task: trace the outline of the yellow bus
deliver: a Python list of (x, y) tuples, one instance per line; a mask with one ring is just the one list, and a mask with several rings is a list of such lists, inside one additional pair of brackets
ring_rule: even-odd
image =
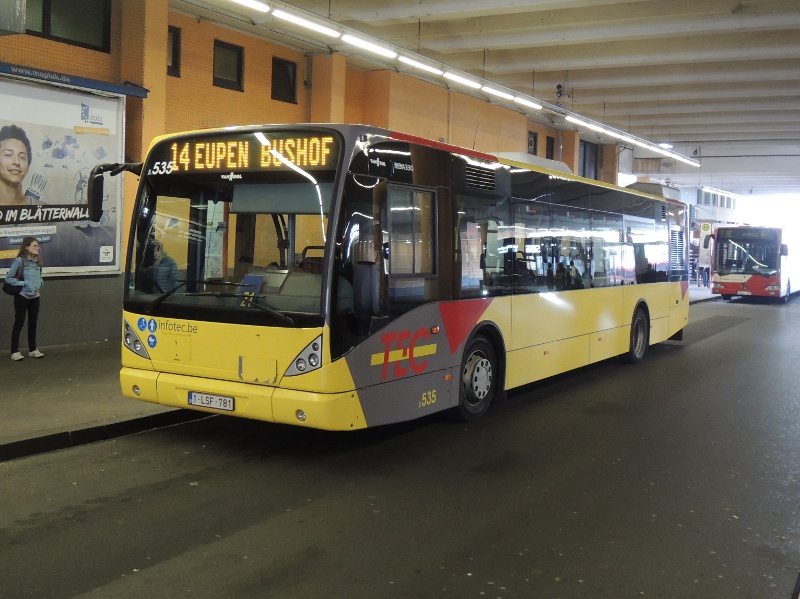
[(144, 164), (96, 166), (90, 178), (90, 211), (97, 215), (103, 194), (103, 173), (130, 170), (140, 175), (125, 272), (121, 383), (124, 396), (176, 407), (331, 430), (347, 430), (404, 421), (447, 409), (463, 420), (477, 419), (507, 390), (618, 355), (639, 362), (650, 344), (679, 338), (688, 321), (687, 210), (682, 203), (372, 126), (299, 124), (238, 127), (168, 135), (154, 139)]

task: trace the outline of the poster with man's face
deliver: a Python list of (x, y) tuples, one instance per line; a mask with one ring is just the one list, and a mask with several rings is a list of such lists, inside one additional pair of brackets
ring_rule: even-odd
[(87, 184), (89, 173), (96, 164), (106, 162), (121, 162), (123, 100), (117, 97), (104, 96), (0, 78), (0, 188), (0, 273), (9, 267), (23, 238), (30, 236), (39, 239), (45, 272), (87, 274), (119, 271), (121, 188), (119, 179), (108, 179), (105, 186), (102, 217), (99, 223), (88, 221)]

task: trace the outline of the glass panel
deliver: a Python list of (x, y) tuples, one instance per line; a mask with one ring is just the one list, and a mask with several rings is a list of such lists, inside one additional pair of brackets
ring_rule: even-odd
[(777, 272), (779, 249), (777, 236), (773, 230), (741, 229), (724, 229), (719, 232), (716, 247), (716, 270), (720, 275), (739, 274), (750, 274), (773, 275)]
[(271, 92), (271, 98), (275, 100), (291, 103), (296, 103), (296, 77), (297, 67), (296, 63), (280, 59), (274, 57), (272, 61)]
[(243, 48), (215, 40), (213, 74), (216, 84), (222, 84), (233, 89), (241, 89)]
[(579, 289), (585, 286), (583, 279), (589, 261), (588, 250), (590, 238), (589, 212), (585, 210), (561, 205), (553, 205), (551, 215), (551, 230), (549, 262), (554, 267), (554, 281), (555, 289)]
[(389, 195), (390, 221), (391, 226), (390, 269), (391, 274), (414, 274), (414, 244), (415, 240), (414, 223), (414, 212), (413, 193), (409, 190), (400, 190), (392, 188)]
[(621, 215), (594, 211), (591, 215), (591, 236), (589, 242), (589, 274), (592, 286), (601, 287), (623, 284), (625, 280), (622, 258), (623, 219)]
[(43, 0), (28, 0), (25, 6), (26, 10), (26, 16), (25, 25), (27, 30), (43, 33)]
[(554, 287), (552, 263), (548, 261), (552, 234), (550, 228), (550, 205), (545, 203), (531, 201), (515, 203), (514, 210), (515, 252), (513, 268), (514, 288), (515, 292), (529, 293), (547, 291)]
[(177, 77), (180, 76), (180, 64), (181, 42), (181, 31), (179, 28), (170, 26), (168, 30), (167, 69), (168, 75)]
[(435, 223), (433, 205), (433, 197), (431, 193), (390, 187), (389, 202), (391, 217), (391, 227), (390, 270), (391, 274), (434, 274), (434, 229)]
[(506, 240), (512, 247), (514, 226), (509, 226), (508, 202), (505, 198), (470, 196), (461, 196), (455, 197), (458, 214), (458, 255), (461, 261), (461, 298), (508, 294), (512, 292), (512, 277), (506, 273)]
[(103, 24), (105, 19), (107, 0), (51, 0), (51, 12), (50, 35), (99, 48), (104, 46), (104, 29)]
[(434, 273), (434, 247), (435, 233), (434, 229), (435, 223), (433, 204), (433, 195), (428, 192), (422, 192), (416, 191), (414, 195), (414, 221), (415, 231), (414, 272), (419, 273)]
[[(155, 148), (145, 168), (145, 194), (135, 218), (134, 254), (129, 269), (126, 303), (130, 308), (150, 314), (243, 323), (288, 326), (320, 326), (326, 237), (335, 167), (338, 163), (338, 144), (335, 137), (306, 132), (264, 132), (265, 146), (249, 133), (218, 134), (167, 141)], [(270, 147), (287, 162), (292, 155), (291, 167), (265, 158), (264, 147)], [(296, 152), (298, 147), (321, 145), (327, 149), (327, 155)], [(286, 197), (314, 200), (289, 202)], [(299, 164), (314, 163), (303, 170)]]

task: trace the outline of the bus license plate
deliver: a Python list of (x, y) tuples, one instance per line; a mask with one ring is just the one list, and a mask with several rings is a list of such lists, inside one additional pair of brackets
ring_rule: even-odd
[(215, 395), (201, 392), (191, 391), (188, 396), (188, 401), (189, 405), (226, 411), (234, 411), (234, 397)]
[(739, 295), (748, 296), (752, 295), (752, 292), (750, 291), (741, 290), (736, 293)]

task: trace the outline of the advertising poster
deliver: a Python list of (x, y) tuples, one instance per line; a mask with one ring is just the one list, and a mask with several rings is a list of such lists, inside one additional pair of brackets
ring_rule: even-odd
[(122, 201), (121, 177), (106, 178), (102, 220), (97, 223), (89, 221), (86, 190), (89, 173), (96, 164), (103, 162), (121, 162), (123, 154), (123, 124), (124, 104), (122, 98), (82, 92), (0, 78), (0, 226), (0, 273), (4, 274), (16, 256), (22, 239), (31, 235), (39, 240), (45, 273), (101, 274), (120, 271), (120, 221)]

